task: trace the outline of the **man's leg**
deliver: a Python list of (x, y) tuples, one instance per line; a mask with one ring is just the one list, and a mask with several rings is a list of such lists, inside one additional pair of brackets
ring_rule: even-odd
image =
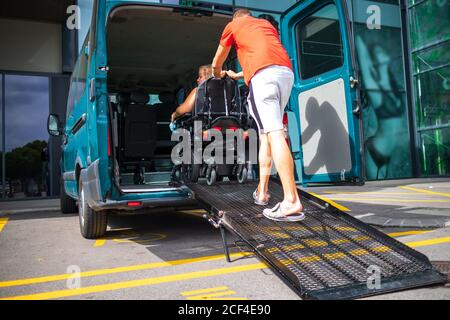
[(259, 148), (259, 174), (258, 197), (260, 201), (264, 201), (268, 199), (266, 199), (266, 195), (268, 191), (268, 186), (270, 178), (271, 169), (272, 163), (272, 156), (269, 141), (267, 134), (260, 134), (259, 139), (260, 143)]
[(284, 198), (282, 205), (283, 210), (287, 215), (300, 212), (304, 209), (301, 203), (297, 192), (294, 175), (294, 165), (292, 155), (285, 138), (284, 130), (279, 130), (268, 133), (270, 147), (274, 162), (282, 183), (284, 194)]

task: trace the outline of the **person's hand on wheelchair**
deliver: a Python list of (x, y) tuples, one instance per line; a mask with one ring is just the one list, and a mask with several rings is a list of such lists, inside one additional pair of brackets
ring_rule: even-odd
[(229, 71), (225, 71), (225, 75), (226, 75), (232, 79), (234, 80), (238, 80), (242, 78), (243, 78), (243, 72), (241, 72), (237, 73), (232, 70), (227, 70)]

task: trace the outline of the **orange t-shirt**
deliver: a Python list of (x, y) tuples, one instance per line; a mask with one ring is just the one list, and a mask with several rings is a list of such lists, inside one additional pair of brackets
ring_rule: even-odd
[(292, 70), (292, 65), (289, 57), (279, 38), (277, 31), (268, 20), (256, 18), (249, 16), (245, 16), (236, 19), (229, 23), (224, 30), (220, 42), (222, 46), (227, 47), (235, 45), (239, 61), (243, 70), (245, 83), (248, 85), (251, 79), (259, 70), (272, 65), (286, 66)]

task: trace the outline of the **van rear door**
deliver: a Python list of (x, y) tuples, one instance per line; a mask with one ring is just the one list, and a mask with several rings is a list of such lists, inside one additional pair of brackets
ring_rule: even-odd
[(289, 118), (289, 128), (292, 150), (295, 157), (297, 182), (305, 184), (312, 182), (332, 182), (345, 181), (360, 182), (364, 180), (361, 137), (362, 127), (358, 89), (356, 64), (346, 4), (344, 0), (307, 0), (298, 3), (286, 11), (281, 18), (281, 31), (282, 41), (292, 59), (295, 76), (295, 82), (291, 96)]

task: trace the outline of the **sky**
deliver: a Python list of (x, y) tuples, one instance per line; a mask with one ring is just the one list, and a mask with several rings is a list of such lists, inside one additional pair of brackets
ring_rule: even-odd
[(6, 152), (38, 139), (47, 141), (49, 136), (46, 128), (49, 111), (49, 81), (48, 77), (34, 76), (10, 75), (5, 75), (5, 104), (6, 148)]

